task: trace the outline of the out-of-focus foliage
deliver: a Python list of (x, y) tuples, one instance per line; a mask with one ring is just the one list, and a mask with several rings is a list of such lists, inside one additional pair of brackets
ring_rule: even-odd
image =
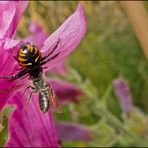
[[(88, 28), (87, 33), (83, 41), (67, 61), (69, 72), (67, 77), (60, 77), (76, 84), (85, 92), (85, 96), (80, 99), (80, 104), (71, 104), (64, 106), (62, 115), (55, 115), (58, 120), (74, 121), (75, 122), (87, 124), (94, 133), (94, 140), (88, 143), (80, 142), (71, 142), (63, 143), (64, 146), (148, 146), (147, 140), (148, 136), (147, 121), (148, 123), (147, 115), (143, 112), (148, 112), (148, 79), (147, 75), (148, 69), (148, 64), (146, 59), (129, 23), (126, 15), (120, 3), (116, 1), (83, 1), (82, 4), (84, 8), (87, 19), (87, 24)], [(28, 35), (28, 26), (31, 21), (35, 21), (41, 25), (50, 35), (75, 9), (78, 2), (74, 1), (65, 2), (63, 1), (31, 1), (29, 6), (20, 24), (18, 33), (20, 37)], [(124, 77), (129, 83), (133, 95), (134, 103), (143, 111), (141, 111), (135, 107), (129, 117), (122, 114), (120, 107), (112, 88), (112, 80), (120, 76)], [(144, 3), (147, 9), (147, 3)], [(59, 76), (55, 76), (53, 77), (59, 78)]]

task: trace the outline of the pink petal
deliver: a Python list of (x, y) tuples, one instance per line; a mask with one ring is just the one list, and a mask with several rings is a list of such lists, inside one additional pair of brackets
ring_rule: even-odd
[(28, 1), (6, 1), (8, 2), (4, 1), (6, 2), (0, 2), (0, 19), (1, 17), (0, 26), (0, 38), (8, 37), (12, 37), (12, 35), (13, 35), (15, 31), (17, 26), (20, 19), (20, 18), (27, 7), (28, 3)]
[(21, 17), (26, 9), (28, 5), (29, 1), (17, 1), (17, 4), (15, 14), (13, 18), (13, 22), (12, 20), (11, 25), (9, 31), (7, 33), (9, 37), (13, 35), (15, 33), (16, 29), (17, 26)]
[(64, 62), (62, 60), (62, 62), (58, 64), (53, 68), (50, 70), (58, 74), (63, 75), (63, 76), (67, 74), (67, 70), (68, 71), (66, 66)]
[[(11, 39), (9, 38), (5, 38), (4, 45), (4, 49), (10, 52), (11, 52), (12, 55), (14, 50), (16, 53), (17, 49), (18, 45), (19, 46), (22, 41), (18, 40)], [(8, 49), (10, 50), (7, 50)]]
[(0, 38), (4, 38), (6, 36), (7, 30), (8, 30), (11, 23), (15, 14), (16, 2), (11, 2), (9, 1), (5, 2), (7, 1), (3, 2), (4, 1), (0, 2), (0, 19), (1, 17), (0, 26)]
[(56, 80), (52, 80), (48, 81), (49, 83), (53, 88), (57, 96), (57, 97), (62, 104), (64, 104), (68, 103), (72, 101), (73, 102), (78, 103), (79, 99), (78, 101), (78, 97), (82, 95), (83, 94), (81, 90), (74, 85), (70, 83), (64, 81)]
[(57, 122), (56, 124), (56, 128), (58, 136), (58, 139), (61, 141), (74, 141), (76, 140), (81, 141), (79, 140), (83, 141), (86, 141), (91, 140), (92, 136), (91, 138), (92, 133), (85, 125), (73, 123), (67, 122)]
[[(13, 48), (15, 52), (16, 48), (16, 47), (19, 43), (19, 41), (11, 40), (12, 39), (7, 39), (4, 41), (3, 39), (3, 42), (0, 47), (1, 51), (0, 49), (0, 77), (6, 76), (8, 75), (12, 75), (18, 72), (18, 71), (15, 70), (15, 66), (18, 65), (16, 61), (13, 56)], [(0, 111), (2, 108), (11, 96), (15, 93), (16, 93), (19, 87), (17, 86), (21, 85), (19, 84), (24, 82), (24, 80), (20, 82), (16, 80), (17, 81), (11, 82), (7, 81), (9, 80), (4, 79), (0, 79)], [(9, 48), (7, 49), (4, 48)], [(9, 49), (11, 50), (8, 50)]]
[(0, 39), (0, 47), (4, 44), (4, 40), (2, 39)]
[(29, 27), (29, 31), (33, 34), (29, 36), (24, 39), (23, 40), (27, 42), (30, 42), (35, 45), (39, 48), (40, 48), (43, 46), (43, 42), (44, 42), (46, 38), (47, 40), (48, 35), (43, 29), (41, 26), (34, 22), (32, 22)]
[(63, 61), (65, 57), (69, 55), (78, 45), (84, 36), (86, 31), (86, 23), (84, 14), (82, 6), (79, 4), (77, 9), (74, 14), (73, 14), (57, 29), (44, 43), (44, 45), (41, 52), (42, 52), (45, 54), (46, 54), (51, 50), (52, 50), (53, 47), (57, 42), (60, 37), (60, 42), (58, 47), (56, 51), (55, 52), (56, 54), (59, 50), (60, 52), (60, 54), (58, 56), (48, 63), (47, 64), (48, 68), (50, 69), (54, 67), (59, 63)]
[(49, 112), (45, 114), (40, 111), (38, 107), (38, 101), (36, 97), (32, 97), (32, 99), (29, 103), (27, 107), (24, 110), (25, 100), (26, 98), (22, 96), (22, 94), (21, 93), (17, 93), (13, 98), (10, 103), (13, 104), (17, 104), (17, 108), (16, 109), (9, 119), (9, 138), (5, 146), (8, 147), (54, 147), (58, 147), (57, 139), (54, 124), (54, 122), (50, 110)]
[[(13, 73), (14, 71), (14, 63), (12, 63), (12, 57), (8, 57), (10, 56), (7, 54), (3, 55), (2, 51), (1, 53), (0, 51), (0, 76), (4, 76), (8, 74), (8, 75)], [(13, 92), (7, 91), (5, 93), (5, 90), (11, 87), (17, 83), (13, 82), (11, 83), (6, 80), (0, 79), (0, 111), (5, 104), (12, 93)]]

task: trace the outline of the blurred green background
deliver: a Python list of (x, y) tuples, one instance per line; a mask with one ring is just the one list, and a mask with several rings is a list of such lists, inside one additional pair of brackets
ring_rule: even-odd
[[(148, 84), (148, 79), (147, 75), (148, 71), (148, 64), (142, 49), (139, 43), (129, 22), (126, 14), (122, 7), (120, 2), (114, 1), (84, 1), (80, 3), (82, 3), (85, 13), (87, 20), (87, 31), (86, 35), (83, 40), (80, 44), (78, 48), (68, 57), (66, 61), (67, 65), (71, 68), (71, 75), (65, 78), (63, 76), (62, 78), (74, 83), (82, 88), (84, 88), (87, 94), (83, 97), (82, 97), (79, 105), (71, 104), (64, 106), (62, 115), (55, 115), (56, 120), (63, 120), (76, 122), (85, 124), (89, 126), (97, 123), (100, 118), (101, 117), (97, 116), (94, 110), (97, 102), (106, 95), (108, 96), (107, 102), (107, 106), (109, 111), (114, 115), (119, 118), (120, 118), (121, 109), (117, 99), (113, 91), (110, 87), (112, 85), (112, 81), (120, 76), (124, 77), (129, 83), (134, 100), (134, 104), (147, 114), (148, 110), (148, 90), (147, 92)], [(21, 37), (29, 35), (28, 28), (30, 21), (35, 21), (38, 23), (50, 34), (63, 23), (66, 18), (74, 12), (77, 6), (78, 2), (76, 1), (31, 1), (28, 8), (23, 17), (19, 26), (18, 32)], [(73, 143), (66, 143), (65, 146), (72, 145), (77, 146), (81, 145), (83, 146), (87, 146), (87, 144), (81, 142), (77, 144)], [(77, 113), (77, 117), (75, 120), (72, 115), (73, 111)], [(143, 2), (144, 5), (147, 11), (148, 9), (148, 2)]]

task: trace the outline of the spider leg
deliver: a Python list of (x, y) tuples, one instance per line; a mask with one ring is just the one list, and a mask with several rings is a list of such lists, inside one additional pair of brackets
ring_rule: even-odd
[(23, 93), (23, 96), (27, 90), (28, 89), (32, 87), (30, 85), (26, 87)]
[(30, 75), (25, 75), (20, 78), (23, 79), (24, 79)]
[(17, 57), (15, 56), (13, 56), (16, 61), (18, 61)]
[(16, 80), (16, 79), (21, 77), (27, 74), (29, 71), (30, 70), (27, 69), (23, 70), (19, 72), (16, 74), (10, 76), (6, 76), (0, 77), (0, 79), (9, 79), (11, 81)]
[(28, 101), (27, 99), (26, 104), (28, 104), (31, 99), (32, 95), (34, 92), (35, 91), (32, 91), (29, 96)]
[(45, 69), (49, 67), (44, 67), (41, 69)]
[[(19, 68), (15, 68), (15, 70), (22, 70), (24, 68), (21, 67)], [(19, 62), (18, 58), (14, 55), (15, 56), (13, 56), (16, 61)]]
[(23, 110), (24, 112), (25, 110), (25, 109), (28, 105), (34, 92), (32, 91), (29, 96), (25, 103)]
[(60, 38), (59, 38), (56, 44), (50, 52), (41, 59), (41, 61), (43, 61), (53, 53), (57, 48), (59, 44), (60, 40)]
[(23, 68), (15, 68), (15, 70), (23, 70)]
[(40, 62), (40, 66), (45, 64), (57, 57), (60, 53), (59, 51), (58, 53), (57, 53), (49, 58), (45, 60)]
[(27, 88), (26, 86), (26, 88), (23, 94), (24, 94), (27, 89), (31, 88), (32, 90), (28, 98), (25, 103), (24, 109), (23, 109), (24, 111), (26, 107), (30, 101), (34, 92), (35, 93), (38, 91), (36, 87), (31, 83)]

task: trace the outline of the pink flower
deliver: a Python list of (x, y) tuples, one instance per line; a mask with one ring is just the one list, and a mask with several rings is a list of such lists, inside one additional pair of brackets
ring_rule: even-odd
[[(38, 107), (37, 108), (38, 101), (34, 94), (31, 101), (24, 111), (23, 110), (26, 98), (29, 96), (30, 92), (29, 90), (25, 95), (22, 94), (23, 90), (15, 91), (14, 92), (10, 91), (4, 93), (4, 89), (10, 87), (18, 86), (22, 83), (24, 87), (28, 84), (29, 80), (26, 78), (22, 80), (20, 79), (10, 83), (5, 80), (0, 80), (0, 108), (1, 110), (9, 98), (9, 103), (16, 105), (16, 109), (12, 115), (9, 120), (9, 138), (5, 146), (15, 146), (19, 147), (32, 146), (43, 146), (54, 147), (58, 146), (57, 141), (54, 125), (51, 115), (50, 111), (45, 114), (41, 113)], [(27, 6), (28, 2), (14, 1), (9, 2), (0, 2), (0, 20), (1, 18), (0, 25), (0, 63), (1, 75), (11, 75), (18, 72), (14, 69), (18, 64), (13, 57), (13, 53), (17, 53), (17, 47), (21, 41), (16, 40), (12, 39), (16, 30), (17, 25), (21, 16), (23, 12)], [(60, 39), (60, 43), (58, 47), (56, 52), (60, 51), (60, 54), (54, 59), (50, 62), (46, 64), (47, 68), (46, 71), (52, 69), (58, 64), (62, 62), (66, 56), (67, 56), (76, 48), (83, 37), (86, 31), (86, 26), (85, 17), (83, 13), (83, 9), (79, 3), (77, 10), (50, 36), (42, 43), (40, 45), (41, 52), (43, 56), (50, 52), (57, 41)]]
[[(60, 51), (60, 54), (54, 59), (50, 62), (45, 65), (48, 67), (45, 71), (49, 70), (53, 68), (58, 64), (62, 62), (66, 56), (67, 56), (76, 48), (83, 37), (86, 31), (86, 24), (85, 19), (81, 5), (80, 4), (74, 14), (71, 15), (55, 32), (45, 40), (42, 47), (40, 48), (41, 50), (42, 55), (44, 55), (48, 53), (59, 39), (60, 37), (60, 44), (57, 49), (57, 52)], [(14, 48), (14, 47), (19, 44), (19, 41), (13, 41), (13, 43), (11, 39), (5, 39), (4, 37), (2, 46), (4, 50), (0, 50), (0, 57), (2, 57), (1, 61), (0, 62), (1, 74), (4, 75), (10, 75), (14, 74), (14, 68), (17, 63), (13, 57), (13, 53), (15, 53), (17, 49), (18, 48)], [(10, 15), (14, 14), (10, 11), (13, 8), (16, 3), (17, 2), (13, 2), (9, 3), (4, 3), (4, 4), (9, 6), (9, 9), (6, 9), (4, 12), (9, 14)], [(6, 88), (11, 85), (10, 84), (4, 80), (0, 80), (1, 86), (0, 90), (4, 91), (2, 90)], [(9, 97), (10, 99), (10, 96), (3, 96), (3, 93), (1, 93), (3, 100), (0, 100), (0, 105), (1, 109), (2, 107), (8, 98)], [(6, 32), (15, 32), (14, 28), (10, 27)], [(15, 20), (11, 19), (6, 23), (13, 24), (12, 22)], [(16, 80), (13, 85), (13, 83), (11, 83), (12, 86), (18, 84)], [(27, 84), (28, 79), (24, 79), (25, 82), (22, 83)], [(19, 10), (14, 10), (16, 11), (14, 12), (19, 12)], [(2, 58), (6, 55), (5, 59)], [(18, 5), (20, 5), (20, 2), (18, 2)], [(15, 7), (15, 9), (18, 9), (18, 7)], [(10, 62), (12, 66), (10, 68)], [(11, 18), (15, 18), (17, 17), (13, 17)], [(5, 34), (7, 33), (3, 33), (3, 35)], [(6, 86), (6, 87), (3, 86), (7, 85)]]
[(119, 79), (114, 80), (114, 90), (117, 97), (119, 101), (121, 107), (124, 112), (127, 113), (130, 111), (133, 105), (131, 92), (127, 82), (122, 78), (117, 78)]

